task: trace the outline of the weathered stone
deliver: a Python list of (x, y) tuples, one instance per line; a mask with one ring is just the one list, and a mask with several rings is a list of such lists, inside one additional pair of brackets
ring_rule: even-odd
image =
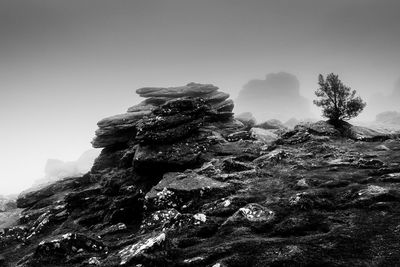
[(240, 131), (231, 134), (227, 136), (227, 140), (230, 142), (235, 142), (241, 140), (247, 140), (251, 138), (251, 136), (249, 132), (247, 131)]
[(252, 162), (256, 164), (262, 166), (270, 163), (275, 164), (280, 162), (289, 156), (289, 155), (286, 151), (279, 149), (275, 150), (274, 150), (265, 155), (259, 157)]
[(152, 112), (149, 110), (145, 110), (143, 111), (139, 111), (122, 114), (117, 115), (103, 119), (98, 122), (99, 129), (96, 132), (96, 136), (92, 142), (93, 147), (98, 148), (116, 145), (116, 144), (125, 143), (134, 138), (136, 133), (136, 129), (135, 127), (138, 121), (145, 116)]
[(303, 179), (298, 180), (296, 184), (296, 189), (306, 189), (310, 187), (310, 185), (308, 184), (306, 179), (305, 178), (301, 178)]
[[(51, 204), (60, 199), (60, 197), (56, 195), (61, 191), (70, 190), (79, 187), (83, 183), (85, 183), (85, 179), (78, 177), (69, 177), (71, 178), (66, 178), (58, 181), (57, 183), (51, 184), (45, 187), (33, 192), (21, 193), (17, 200), (17, 206), (20, 208), (25, 208), (35, 206), (33, 205), (40, 206), (48, 206), (48, 203), (43, 200), (53, 197), (53, 200), (49, 203)], [(39, 205), (42, 201), (43, 205)]]
[(158, 172), (163, 173), (169, 171), (186, 170), (184, 169), (196, 167), (202, 163), (200, 159), (200, 154), (207, 149), (207, 145), (191, 141), (186, 142), (180, 142), (169, 145), (150, 146), (140, 145), (137, 149), (133, 161), (133, 165), (136, 170), (140, 172), (146, 171), (151, 173)]
[(232, 112), (232, 111), (234, 107), (234, 102), (230, 99), (229, 99), (215, 105), (213, 105), (213, 107), (216, 111), (221, 112)]
[(34, 258), (39, 259), (45, 262), (55, 258), (62, 259), (67, 259), (68, 256), (76, 254), (79, 250), (83, 251), (99, 253), (103, 253), (108, 250), (105, 245), (101, 241), (90, 238), (82, 234), (78, 233), (69, 233), (53, 238), (49, 240), (45, 240), (39, 243), (34, 254)]
[(331, 209), (333, 205), (333, 204), (329, 198), (327, 198), (327, 195), (322, 192), (315, 191), (305, 191), (307, 192), (303, 192), (297, 193), (290, 197), (288, 201), (289, 206), (297, 210), (323, 209)]
[(336, 136), (340, 135), (340, 133), (338, 129), (337, 129), (331, 124), (325, 121), (320, 121), (313, 123), (309, 123), (307, 122), (296, 126), (294, 129), (298, 131), (301, 130), (305, 130), (312, 134), (323, 135), (332, 136)]
[(126, 231), (127, 229), (126, 225), (123, 223), (117, 223), (119, 224), (112, 225), (108, 227), (100, 232), (100, 236), (104, 236), (109, 235)]
[(234, 214), (225, 221), (223, 225), (226, 226), (231, 225), (240, 224), (254, 228), (258, 230), (263, 230), (268, 227), (272, 225), (276, 217), (275, 212), (268, 208), (256, 203), (251, 203), (241, 208)]
[(125, 265), (130, 263), (140, 258), (150, 251), (159, 250), (163, 248), (166, 243), (166, 234), (162, 232), (163, 233), (159, 233), (151, 235), (134, 244), (128, 246), (118, 252), (118, 256), (120, 257), (120, 265)]
[[(145, 114), (143, 115), (146, 115), (156, 108), (156, 105), (151, 104), (147, 103), (150, 101), (146, 101), (149, 99), (147, 99), (136, 105), (129, 108), (128, 108), (127, 112), (130, 113), (135, 113), (137, 114), (141, 112)], [(165, 103), (165, 100), (163, 101), (160, 100), (159, 103), (161, 104)]]
[[(158, 126), (160, 127), (155, 126), (154, 128), (145, 130), (144, 127), (139, 130), (136, 140), (143, 143), (148, 144), (158, 144), (173, 143), (177, 141), (181, 140), (189, 136), (198, 130), (202, 124), (202, 119), (194, 120), (189, 119), (187, 122), (182, 122), (182, 124), (176, 126), (171, 124), (170, 127), (162, 126)], [(177, 123), (177, 120), (171, 116), (172, 117), (167, 119), (173, 123)], [(165, 124), (169, 123), (164, 120)]]
[(207, 104), (209, 104), (213, 106), (215, 104), (221, 103), (222, 102), (229, 98), (230, 95), (224, 92), (216, 91), (213, 92), (205, 95), (202, 95), (201, 98), (203, 98)]
[(171, 172), (164, 175), (162, 180), (147, 193), (146, 198), (149, 199), (157, 197), (157, 193), (163, 191), (165, 187), (168, 190), (178, 194), (185, 195), (193, 197), (195, 195), (202, 195), (208, 193), (215, 193), (222, 190), (227, 190), (231, 185), (227, 183), (217, 181), (211, 178), (193, 173), (195, 172), (183, 173)]
[(251, 137), (255, 139), (263, 142), (267, 144), (270, 144), (278, 140), (278, 135), (273, 131), (275, 130), (267, 130), (260, 128), (252, 128), (250, 131), (250, 133)]
[(177, 209), (171, 208), (169, 209), (168, 209), (156, 211), (147, 216), (143, 221), (140, 227), (141, 231), (143, 232), (147, 232), (152, 231), (152, 230), (161, 228), (161, 229), (173, 227), (174, 223), (176, 223), (179, 219), (181, 217), (181, 213), (176, 210)]
[(143, 97), (183, 97), (187, 96), (196, 97), (211, 93), (218, 90), (218, 87), (208, 84), (189, 83), (185, 86), (175, 87), (169, 87), (165, 88), (161, 87), (147, 87), (136, 90), (136, 93)]

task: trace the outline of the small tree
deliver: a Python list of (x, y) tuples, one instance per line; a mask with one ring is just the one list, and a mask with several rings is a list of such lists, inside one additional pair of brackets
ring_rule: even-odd
[(337, 75), (331, 73), (324, 79), (323, 75), (320, 74), (318, 83), (320, 87), (315, 93), (318, 99), (313, 101), (314, 104), (323, 109), (323, 116), (329, 119), (332, 123), (337, 124), (344, 120), (348, 120), (355, 117), (365, 108), (366, 104), (360, 97), (356, 96), (356, 91), (344, 85), (340, 80)]

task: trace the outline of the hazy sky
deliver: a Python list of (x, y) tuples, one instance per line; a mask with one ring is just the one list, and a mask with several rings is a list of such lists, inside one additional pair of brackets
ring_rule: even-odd
[(43, 176), (43, 168), (48, 157), (74, 161), (84, 150), (89, 149), (98, 119), (124, 111), (139, 100), (133, 89), (145, 86), (169, 86), (185, 84), (192, 81), (216, 84), (235, 98), (242, 86), (250, 79), (263, 79), (267, 73), (285, 71), (298, 76), (302, 96), (313, 97), (318, 73), (337, 72), (342, 80), (366, 98), (375, 93), (389, 94), (400, 75), (400, 1), (396, 0), (286, 0), (142, 0), (0, 0), (0, 120), (2, 125), (0, 135), (0, 193), (16, 192), (28, 186), (32, 180)]

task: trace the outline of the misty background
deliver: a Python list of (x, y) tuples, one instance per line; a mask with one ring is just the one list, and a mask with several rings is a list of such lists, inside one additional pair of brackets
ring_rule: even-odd
[[(82, 153), (90, 149), (97, 121), (104, 117), (124, 112), (127, 108), (140, 101), (134, 90), (145, 86), (176, 86), (192, 82), (212, 83), (229, 93), (238, 104), (234, 112), (244, 111), (252, 105), (258, 120), (267, 119), (277, 116), (281, 120), (301, 116), (319, 119), (320, 111), (312, 105), (318, 74), (337, 73), (344, 83), (357, 91), (367, 103), (367, 107), (358, 120), (373, 121), (377, 113), (384, 111), (400, 111), (400, 32), (399, 0), (338, 0), (332, 1), (310, 0), (247, 0), (137, 0), (133, 1), (115, 0), (0, 0), (0, 120), (2, 124), (0, 134), (0, 194), (17, 193), (32, 185), (33, 181), (45, 177), (45, 166), (48, 159), (56, 159), (66, 162), (76, 161)], [(280, 102), (286, 102), (285, 109), (278, 110)]]

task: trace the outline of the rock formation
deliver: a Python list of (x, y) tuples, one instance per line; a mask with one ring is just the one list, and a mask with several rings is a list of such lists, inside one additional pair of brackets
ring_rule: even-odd
[(399, 262), (400, 234), (398, 230), (400, 217), (400, 143), (398, 136), (382, 134), (365, 128), (347, 125), (339, 130), (325, 122), (309, 123), (296, 126), (293, 130), (249, 128), (233, 118), (233, 102), (215, 86), (190, 83), (186, 86), (166, 88), (142, 88), (136, 92), (146, 98), (143, 102), (128, 109), (127, 113), (107, 118), (99, 122), (93, 146), (103, 148), (90, 172), (80, 177), (65, 178), (37, 191), (21, 195), (17, 201), (21, 215), (0, 232), (0, 263), (4, 266), (32, 267), (91, 266), (237, 266), (394, 266)]

